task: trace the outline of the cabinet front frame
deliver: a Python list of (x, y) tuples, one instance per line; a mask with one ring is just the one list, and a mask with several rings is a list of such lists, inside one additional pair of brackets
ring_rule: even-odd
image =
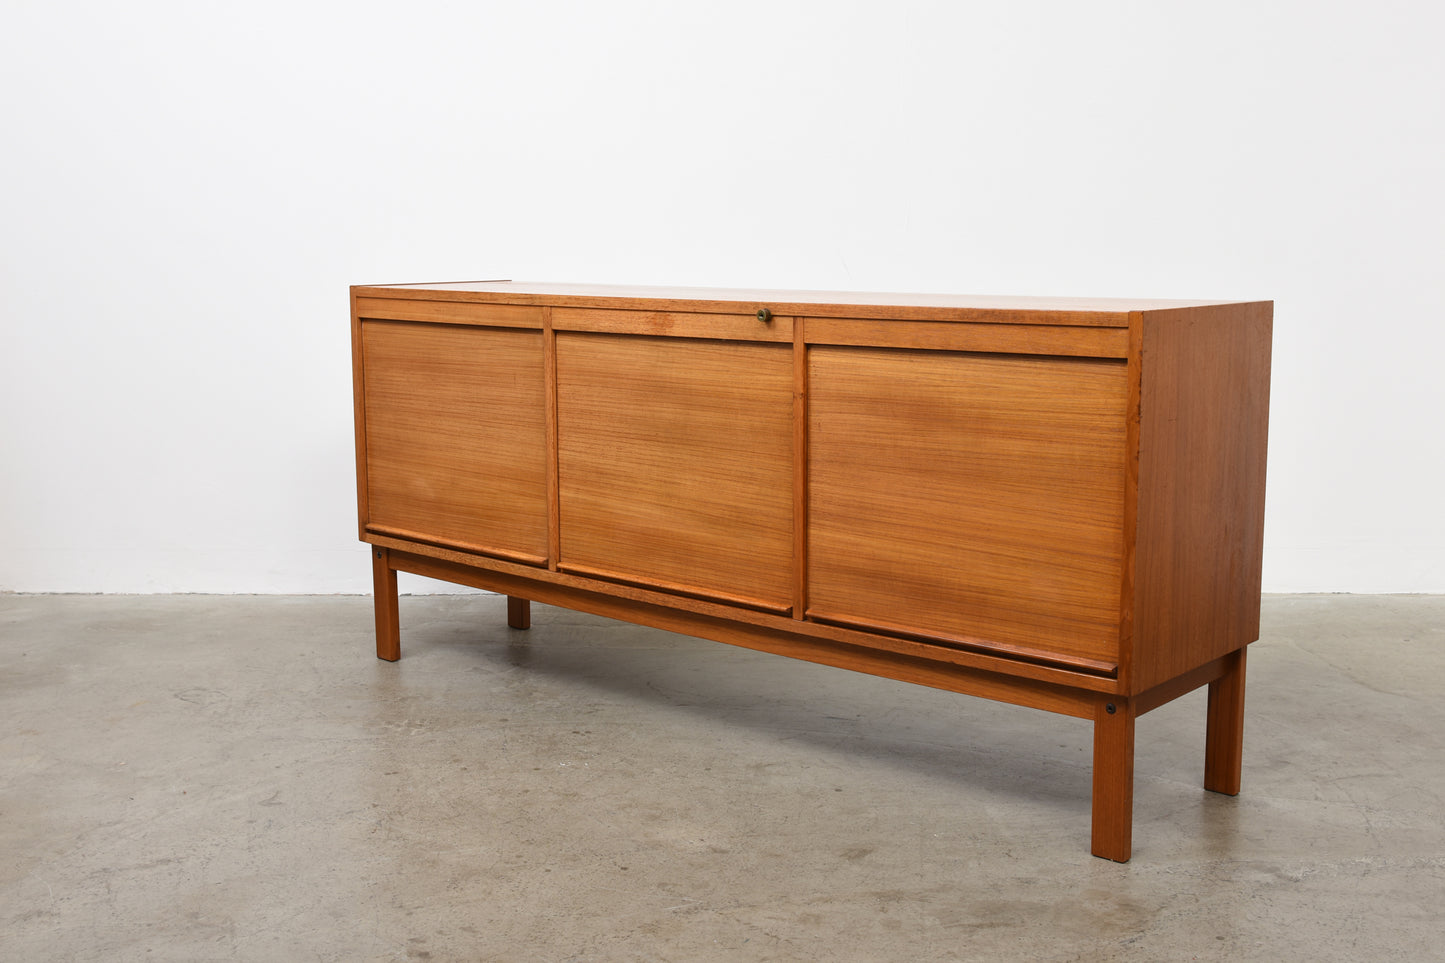
[(451, 540), (436, 543), (480, 558), (491, 557), (543, 567), (554, 572), (564, 569), (558, 398), (557, 337), (575, 331), (657, 338), (711, 339), (789, 344), (793, 360), (792, 449), (792, 572), (789, 605), (716, 590), (696, 592), (687, 585), (635, 578), (600, 567), (574, 566), (570, 573), (610, 583), (668, 590), (680, 599), (692, 596), (790, 616), (794, 621), (907, 640), (943, 650), (965, 650), (1009, 662), (1047, 666), (1099, 680), (1111, 680), (1110, 689), (1127, 678), (1132, 549), (1129, 543), (1134, 477), (1128, 475), (1122, 552), (1120, 650), (1116, 659), (1079, 657), (966, 632), (919, 631), (916, 627), (876, 620), (853, 621), (835, 614), (810, 612), (809, 482), (809, 352), (816, 347), (853, 346), (964, 353), (984, 356), (1128, 359), (1130, 390), (1135, 393), (1136, 357), (1130, 352), (1131, 329), (1110, 326), (927, 321), (837, 317), (769, 316), (765, 322), (753, 314), (674, 310), (658, 311), (589, 307), (560, 307), (355, 296), (353, 314), (357, 398), (358, 497), (362, 540), (396, 539), (426, 544), (425, 534), (369, 528), (360, 324), (365, 319), (540, 329), (542, 334), (546, 416), (546, 552), (540, 556), (495, 551)]

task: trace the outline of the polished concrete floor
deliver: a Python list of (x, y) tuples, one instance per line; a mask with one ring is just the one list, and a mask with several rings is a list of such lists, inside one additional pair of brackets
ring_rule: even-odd
[(1445, 597), (1269, 596), (1261, 641), (1250, 650), (1243, 795), (1230, 799), (1200, 790), (1204, 704), (1200, 691), (1139, 720), (1134, 861), (1123, 866), (1089, 856), (1090, 726), (1084, 722), (810, 665), (539, 606), (530, 632), (506, 629), (503, 599), (482, 595), (403, 597), (403, 661), (375, 660), (366, 597), (125, 597), (0, 595), (0, 960), (202, 961), (1299, 960), (1442, 959), (1445, 944)]

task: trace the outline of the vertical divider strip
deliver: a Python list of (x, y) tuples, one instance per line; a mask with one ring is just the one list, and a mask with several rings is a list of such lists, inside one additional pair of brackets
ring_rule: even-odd
[(793, 522), (793, 567), (794, 589), (793, 614), (796, 619), (804, 619), (807, 611), (808, 541), (808, 369), (804, 318), (796, 316), (793, 320), (793, 490), (794, 501)]
[(358, 537), (364, 541), (369, 517), (369, 462), (365, 415), (364, 347), (361, 323), (354, 286), (350, 293), (353, 400), (357, 483)]
[(1118, 667), (1118, 677), (1123, 692), (1132, 694), (1135, 690), (1133, 675), (1134, 655), (1134, 619), (1136, 584), (1136, 564), (1139, 476), (1143, 316), (1141, 312), (1131, 312), (1129, 316), (1129, 350), (1127, 363), (1125, 463), (1123, 502), (1120, 604)]
[(546, 447), (547, 534), (547, 564), (549, 570), (557, 572), (560, 558), (559, 442), (558, 436), (556, 336), (552, 320), (552, 307), (542, 306)]

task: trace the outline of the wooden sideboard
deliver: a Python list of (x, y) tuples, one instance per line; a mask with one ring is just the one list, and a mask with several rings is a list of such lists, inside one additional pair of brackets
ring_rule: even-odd
[(1122, 862), (1130, 857), (1135, 718), (1206, 684), (1204, 788), (1235, 795), (1240, 784), (1246, 645), (1258, 638), (1272, 303), (845, 294), (476, 282), (351, 288), (360, 538), (372, 546), (378, 657), (399, 658), (396, 571), (410, 572), (506, 594), (509, 625), (526, 629), (534, 600), (760, 650), (1092, 720), (1094, 727), (1092, 852)]

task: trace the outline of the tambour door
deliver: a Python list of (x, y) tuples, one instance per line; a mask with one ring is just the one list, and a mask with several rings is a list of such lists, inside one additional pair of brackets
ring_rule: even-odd
[(792, 445), (793, 369), (791, 344), (559, 330), (556, 336), (560, 565), (563, 570), (780, 612), (789, 611), (793, 599), (793, 450)]
[(808, 615), (816, 620), (977, 645), (1103, 673), (1117, 666), (1119, 632), (1125, 472), (1126, 367), (1123, 361), (826, 346), (808, 348), (809, 422)]
[(367, 530), (430, 542), (533, 564), (545, 564), (547, 551), (546, 407), (542, 331), (517, 328), (364, 319), (360, 322), (365, 429)]

